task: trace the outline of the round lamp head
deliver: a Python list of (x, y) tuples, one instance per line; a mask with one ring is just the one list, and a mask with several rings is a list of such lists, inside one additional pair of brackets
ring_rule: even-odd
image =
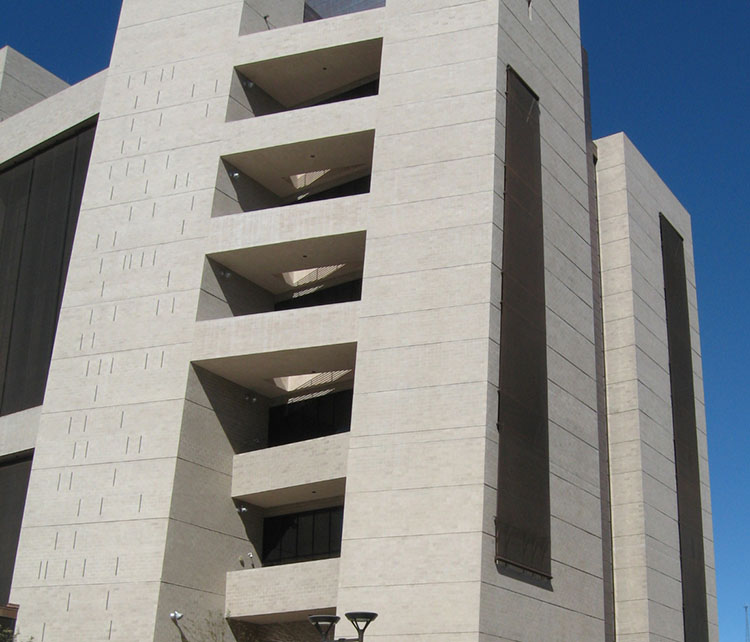
[(377, 618), (378, 614), (373, 612), (358, 611), (356, 612), (349, 612), (345, 614), (348, 619), (360, 634), (363, 634), (366, 629), (373, 620)]
[(339, 621), (341, 617), (334, 615), (311, 615), (307, 618), (313, 625), (321, 636), (321, 640), (327, 640), (329, 633)]

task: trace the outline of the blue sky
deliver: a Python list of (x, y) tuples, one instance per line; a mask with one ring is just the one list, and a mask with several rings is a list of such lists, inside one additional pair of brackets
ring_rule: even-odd
[(750, 603), (750, 521), (747, 510), (750, 505), (750, 433), (747, 416), (748, 387), (750, 292), (750, 132), (750, 1), (726, 0), (719, 3), (695, 0), (581, 0), (582, 37), (590, 59), (594, 136), (603, 136), (623, 129), (692, 214), (709, 443), (721, 642), (744, 642), (744, 603)]
[[(744, 641), (744, 603), (750, 601), (749, 517), (750, 495), (750, 432), (742, 399), (747, 399), (750, 344), (745, 320), (749, 318), (750, 243), (750, 126), (750, 2), (746, 0), (581, 0), (582, 34), (590, 59), (594, 135), (598, 137), (624, 130), (692, 214), (699, 298), (713, 501), (721, 636), (723, 642)], [(120, 4), (118, 0), (0, 0), (0, 45), (9, 44), (69, 82), (76, 82), (107, 66)]]

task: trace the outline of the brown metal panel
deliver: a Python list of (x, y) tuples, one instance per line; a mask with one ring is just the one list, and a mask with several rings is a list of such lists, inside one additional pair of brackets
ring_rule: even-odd
[(24, 508), (32, 462), (31, 457), (0, 465), (0, 606), (5, 606), (8, 602)]
[(29, 160), (14, 167), (0, 174), (0, 401), (5, 384), (8, 355), (10, 347), (11, 328), (26, 218), (33, 167), (33, 161)]
[(0, 385), (0, 414), (8, 414), (38, 405), (42, 402), (65, 280), (96, 126), (92, 126), (43, 150), (0, 175), (0, 211), (2, 215), (0, 245)]
[(67, 219), (67, 223), (64, 246), (64, 252), (60, 270), (60, 281), (58, 305), (58, 316), (62, 300), (73, 243), (90, 159), (91, 155), (96, 127), (92, 126), (78, 135), (76, 141), (75, 165), (73, 171), (70, 200)]
[(39, 154), (34, 161), (34, 175), (32, 180), (11, 331), (11, 338), (7, 366), (7, 374), (2, 403), (2, 414), (10, 414), (42, 403), (56, 325), (60, 282), (60, 266), (62, 262), (75, 155), (76, 141), (73, 137)]
[(664, 216), (660, 215), (670, 375), (677, 492), (685, 642), (708, 642), (708, 626), (699, 462), (688, 301), (684, 256), (683, 239)]
[(544, 250), (539, 109), (538, 98), (510, 67), (507, 74), (504, 225), (503, 230), (503, 277), (501, 311), (499, 413), (498, 418), (499, 444), (498, 497), (496, 520), (496, 560), (500, 568), (520, 569), (545, 578), (551, 577), (550, 511), (545, 299), (544, 284)]

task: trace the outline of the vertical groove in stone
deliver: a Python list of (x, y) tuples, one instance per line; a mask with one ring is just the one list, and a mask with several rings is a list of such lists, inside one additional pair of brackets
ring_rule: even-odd
[(498, 501), (496, 519), (496, 560), (500, 567), (507, 565), (549, 578), (551, 574), (549, 461), (543, 220), (539, 107), (538, 98), (511, 68), (507, 69), (505, 175), (499, 395), (499, 448)]
[(605, 642), (614, 642), (616, 636), (615, 618), (614, 576), (609, 467), (609, 432), (606, 393), (602, 292), (601, 262), (600, 251), (596, 172), (596, 146), (593, 141), (592, 130), (588, 58), (586, 50), (582, 48), (582, 61), (587, 149), (587, 172), (589, 191), (589, 209), (592, 274), (595, 361), (600, 490), (602, 536), (603, 581)]
[(708, 642), (708, 627), (701, 499), (701, 491), (693, 376), (692, 353), (683, 239), (664, 216), (660, 213), (660, 220), (664, 277), (673, 431), (674, 439), (683, 606), (685, 642)]

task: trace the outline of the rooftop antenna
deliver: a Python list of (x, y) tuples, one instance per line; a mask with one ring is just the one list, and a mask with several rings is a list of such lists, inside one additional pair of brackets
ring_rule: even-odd
[(745, 638), (746, 642), (750, 642), (750, 621), (748, 617), (748, 605), (744, 605), (745, 615)]

